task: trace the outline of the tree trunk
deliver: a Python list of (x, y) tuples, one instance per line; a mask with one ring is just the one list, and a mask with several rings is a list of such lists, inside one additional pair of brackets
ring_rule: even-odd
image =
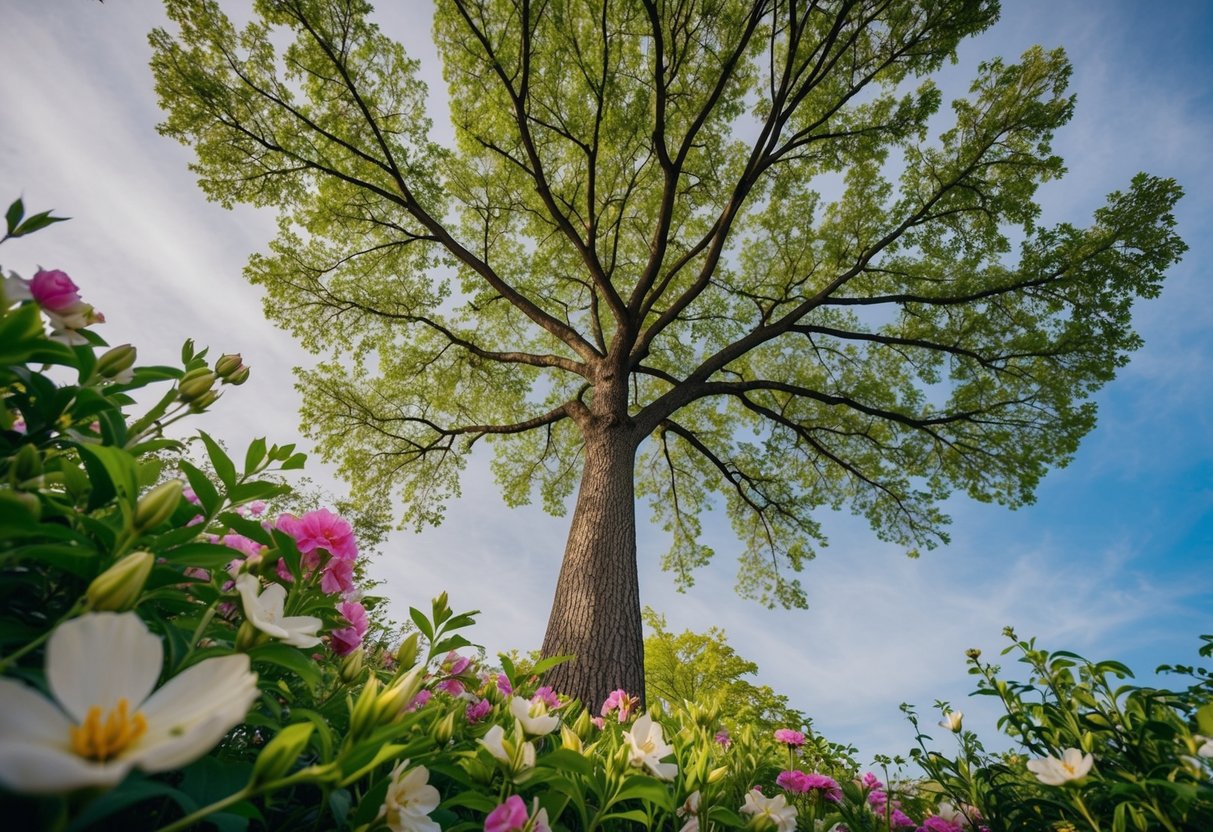
[(631, 424), (617, 424), (585, 433), (583, 474), (542, 650), (544, 656), (572, 654), (577, 658), (553, 670), (547, 679), (556, 691), (580, 698), (587, 707), (595, 710), (612, 690), (621, 688), (644, 699), (643, 637), (637, 573), (634, 486), (635, 443)]

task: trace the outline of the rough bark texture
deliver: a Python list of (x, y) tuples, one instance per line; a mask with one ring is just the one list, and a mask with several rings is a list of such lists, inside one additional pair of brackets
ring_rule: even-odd
[(547, 680), (558, 691), (579, 697), (589, 708), (597, 707), (613, 689), (621, 688), (644, 698), (643, 641), (636, 558), (635, 508), (633, 479), (636, 444), (630, 427), (615, 426), (587, 434), (583, 475), (542, 650), (544, 656), (572, 654), (578, 658), (553, 670)]

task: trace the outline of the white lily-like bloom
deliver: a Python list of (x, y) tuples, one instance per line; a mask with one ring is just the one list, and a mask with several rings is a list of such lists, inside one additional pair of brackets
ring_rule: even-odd
[(281, 584), (272, 583), (260, 592), (260, 580), (247, 572), (236, 577), (235, 585), (241, 596), (246, 619), (259, 630), (292, 646), (307, 648), (318, 645), (322, 640), (316, 635), (322, 625), (321, 619), (313, 616), (284, 616), (284, 607), (287, 591)]
[(775, 824), (776, 832), (795, 832), (796, 827), (797, 811), (794, 806), (788, 806), (785, 795), (779, 794), (769, 799), (756, 790), (752, 789), (747, 793), (745, 803), (740, 809), (741, 813), (757, 818), (766, 818)]
[(660, 762), (661, 759), (673, 753), (674, 749), (665, 742), (661, 726), (657, 723), (653, 722), (649, 714), (645, 712), (623, 736), (630, 748), (630, 764), (637, 767), (644, 766), (656, 777), (663, 780), (672, 780), (678, 771), (677, 764)]
[(1197, 753), (1198, 757), (1205, 758), (1213, 758), (1213, 739), (1197, 734), (1192, 737), (1198, 745)]
[(207, 753), (229, 730), (242, 721), (259, 692), (246, 655), (216, 657), (197, 663), (154, 690), (163, 665), (163, 645), (135, 613), (89, 613), (60, 625), (49, 638), (46, 651), (46, 681), (57, 704), (27, 686), (10, 679), (0, 679), (0, 782), (21, 793), (57, 793), (85, 787), (113, 787), (135, 767), (153, 773), (183, 766)]
[(1094, 760), (1093, 755), (1089, 753), (1084, 755), (1079, 748), (1067, 748), (1060, 759), (1049, 756), (1027, 762), (1027, 769), (1036, 774), (1038, 780), (1047, 785), (1060, 786), (1067, 782), (1085, 777), (1092, 767)]
[(690, 794), (676, 813), (679, 818), (686, 818), (684, 825), (680, 828), (679, 832), (699, 832), (699, 816), (701, 796), (699, 789)]
[(479, 741), (490, 753), (495, 758), (519, 772), (533, 768), (535, 764), (536, 752), (533, 744), (525, 741), (516, 746), (514, 742), (505, 739), (505, 730), (499, 725), (493, 725), (486, 734)]
[(522, 725), (524, 731), (528, 734), (535, 736), (544, 736), (555, 730), (559, 724), (559, 718), (548, 713), (547, 706), (542, 700), (536, 701), (529, 701), (521, 697), (516, 696), (511, 699), (509, 707), (510, 712)]
[(429, 813), (438, 807), (441, 798), (437, 789), (428, 784), (428, 769), (422, 766), (406, 770), (409, 760), (403, 760), (395, 766), (390, 775), (390, 783), (377, 819), (384, 819), (391, 832), (441, 832), (441, 826), (429, 817)]
[(949, 711), (938, 724), (942, 727), (954, 733), (958, 733), (962, 730), (963, 712), (957, 711)]

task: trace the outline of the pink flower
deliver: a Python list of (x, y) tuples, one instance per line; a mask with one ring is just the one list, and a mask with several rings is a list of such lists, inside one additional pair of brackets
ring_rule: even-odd
[(200, 505), (200, 500), (197, 496), (195, 491), (192, 488), (187, 486), (182, 491), (182, 496), (190, 503), (196, 505)]
[(470, 658), (462, 656), (451, 650), (444, 658), (440, 665), (440, 670), (444, 675), (455, 676), (462, 674), (471, 664)]
[(872, 772), (867, 772), (862, 776), (860, 783), (866, 789), (883, 789), (883, 784)]
[(528, 819), (528, 812), (522, 798), (517, 795), (512, 795), (489, 813), (486, 819), (484, 828), (485, 832), (514, 832), (518, 830), (523, 830)]
[(355, 601), (344, 601), (336, 606), (350, 626), (334, 630), (331, 634), (331, 646), (335, 653), (340, 656), (348, 655), (361, 646), (364, 637), (369, 628), (369, 621), (365, 608), (359, 603)]
[(731, 746), (732, 742), (730, 735), (727, 729), (722, 729), (715, 733), (714, 739), (716, 743), (727, 749)]
[(597, 729), (602, 730), (605, 726), (605, 722), (604, 718), (600, 717), (592, 717), (590, 721)]
[(263, 501), (258, 500), (250, 503), (245, 507), (249, 515), (254, 517), (262, 515), (267, 508), (267, 504)]
[(326, 566), (321, 578), (321, 591), (330, 594), (341, 592), (348, 592), (354, 589), (354, 561), (335, 558), (331, 558)]
[(541, 702), (550, 710), (555, 710), (561, 707), (559, 699), (550, 686), (544, 686), (537, 689), (531, 700), (532, 703)]
[(926, 817), (917, 832), (963, 832), (963, 827), (956, 823), (951, 822), (937, 815), (933, 815)]
[(208, 570), (198, 567), (186, 567), (183, 572), (185, 576), (198, 579), (204, 581), (210, 581), (210, 573)]
[(460, 697), (465, 693), (466, 687), (460, 679), (449, 678), (441, 681), (436, 685), (436, 689), (440, 692), (445, 693), (453, 697)]
[(261, 554), (263, 545), (255, 541), (242, 535), (231, 533), (222, 537), (219, 541), (223, 545), (240, 552), (245, 555), (247, 559)]
[(481, 699), (468, 705), (465, 712), (466, 719), (469, 724), (474, 724), (482, 720), (490, 713), (492, 706), (488, 699)]
[(508, 677), (503, 673), (497, 675), (496, 684), (498, 691), (504, 696), (512, 695), (513, 689)]
[(899, 809), (894, 809), (891, 814), (890, 819), (890, 823), (893, 828), (908, 827), (916, 826), (915, 822), (906, 815)]
[(307, 513), (298, 519), (286, 513), (279, 518), (277, 527), (293, 538), (301, 554), (309, 554), (320, 548), (329, 552), (333, 557), (348, 560), (355, 560), (357, 556), (357, 548), (352, 529), (349, 523), (326, 509), (320, 509)]
[(639, 704), (638, 698), (630, 695), (622, 689), (616, 689), (610, 693), (601, 707), (600, 714), (605, 717), (616, 711), (618, 722), (624, 722), (629, 718), (632, 712)]
[(416, 711), (423, 707), (429, 702), (433, 695), (431, 691), (427, 690), (420, 690), (405, 707), (405, 711)]
[(75, 305), (82, 303), (78, 288), (67, 274), (59, 270), (39, 270), (28, 283), (29, 290), (36, 303), (45, 310), (60, 314), (70, 311)]
[(790, 747), (800, 747), (804, 745), (805, 741), (805, 735), (801, 732), (790, 729), (781, 728), (774, 731), (774, 737), (777, 742), (782, 743)]
[(806, 773), (795, 770), (781, 772), (776, 779), (776, 784), (788, 791), (793, 793), (802, 794), (812, 791), (820, 791), (826, 799), (832, 802), (840, 802), (842, 794), (839, 784), (833, 779), (825, 775), (814, 773)]

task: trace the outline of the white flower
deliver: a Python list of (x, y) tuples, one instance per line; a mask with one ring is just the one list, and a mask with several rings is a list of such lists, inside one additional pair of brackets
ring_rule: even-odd
[(677, 765), (672, 763), (660, 763), (661, 759), (673, 753), (674, 749), (665, 742), (661, 726), (651, 720), (650, 714), (644, 713), (623, 736), (630, 748), (630, 764), (637, 767), (646, 766), (655, 777), (665, 780), (672, 780), (677, 772)]
[(290, 645), (302, 648), (314, 647), (322, 640), (315, 635), (322, 625), (321, 619), (313, 616), (283, 616), (286, 590), (281, 584), (272, 583), (259, 593), (260, 581), (254, 576), (246, 572), (238, 576), (235, 583), (242, 599), (246, 618), (259, 630)]
[(392, 832), (441, 832), (440, 825), (427, 816), (440, 804), (440, 793), (428, 783), (428, 770), (421, 766), (405, 771), (409, 761), (405, 760), (396, 765), (390, 775), (390, 784), (376, 819), (384, 818)]
[(1093, 756), (1089, 753), (1084, 756), (1078, 748), (1067, 748), (1060, 759), (1049, 756), (1027, 762), (1027, 768), (1035, 774), (1040, 782), (1049, 785), (1059, 786), (1069, 781), (1080, 779), (1087, 775), (1093, 764)]
[(686, 821), (678, 832), (699, 832), (699, 821), (700, 801), (701, 797), (700, 793), (697, 789), (689, 795), (677, 812), (679, 818), (687, 817)]
[(541, 700), (537, 701), (529, 701), (521, 697), (515, 696), (510, 703), (509, 710), (519, 721), (527, 734), (542, 736), (550, 733), (558, 727), (559, 723), (558, 717), (549, 715), (546, 704)]
[(1197, 752), (1198, 756), (1204, 758), (1213, 758), (1213, 739), (1197, 734), (1192, 737), (1199, 745)]
[(534, 745), (529, 742), (522, 742), (518, 745), (505, 739), (504, 729), (499, 725), (493, 725), (486, 734), (479, 742), (488, 750), (493, 757), (506, 764), (516, 771), (523, 771), (534, 767), (536, 754)]
[(754, 788), (747, 793), (745, 803), (740, 809), (741, 813), (750, 815), (756, 818), (766, 818), (775, 824), (776, 832), (794, 832), (796, 825), (797, 811), (795, 807), (787, 805), (786, 797), (781, 793), (769, 799)]
[(950, 711), (945, 714), (943, 720), (939, 721), (938, 725), (954, 733), (958, 733), (962, 730), (963, 712), (957, 711)]
[(955, 805), (947, 801), (942, 801), (936, 809), (935, 814), (949, 823), (964, 827), (971, 827), (974, 820), (980, 820), (981, 814), (975, 807), (965, 804)]
[(121, 781), (134, 766), (153, 773), (181, 767), (206, 753), (233, 727), (241, 722), (257, 695), (256, 679), (244, 654), (207, 659), (183, 671), (153, 693), (163, 662), (163, 644), (134, 613), (89, 613), (59, 626), (50, 637), (46, 651), (46, 681), (58, 706), (22, 683), (0, 678), (0, 781), (16, 791), (44, 793), (63, 792), (84, 787), (110, 787)]

